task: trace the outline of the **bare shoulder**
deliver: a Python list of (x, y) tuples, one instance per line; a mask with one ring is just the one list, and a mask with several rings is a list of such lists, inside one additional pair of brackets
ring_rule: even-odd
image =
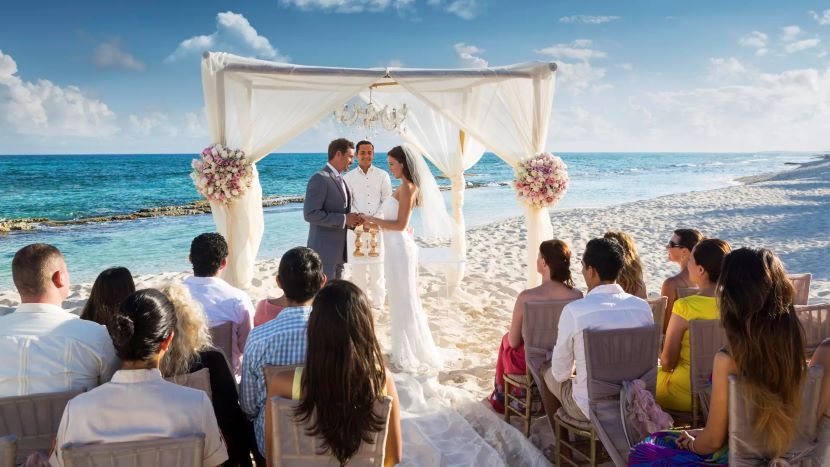
[(295, 374), (294, 370), (286, 370), (275, 374), (270, 382), (270, 387), (274, 390), (273, 393), (269, 392), (269, 396), (277, 396), (287, 398), (292, 398), (293, 386)]
[(734, 359), (726, 352), (722, 350), (716, 353), (713, 364), (713, 374), (724, 375), (732, 374), (737, 372), (737, 368), (735, 364)]

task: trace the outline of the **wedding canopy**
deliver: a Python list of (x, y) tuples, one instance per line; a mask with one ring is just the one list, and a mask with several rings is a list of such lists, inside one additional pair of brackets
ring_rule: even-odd
[[(452, 215), (458, 225), (453, 241), (453, 252), (459, 259), (466, 256), (464, 221), (462, 213), (464, 181), (463, 173), (480, 159), (485, 150), (490, 150), (514, 168), (522, 158), (542, 152), (545, 146), (553, 99), (556, 63), (535, 62), (494, 68), (444, 70), (432, 69), (379, 68), (363, 69), (315, 67), (265, 61), (210, 51), (203, 56), (202, 79), (207, 118), (212, 142), (243, 150), (254, 163), (309, 128), (356, 96), (367, 99), (369, 89), (373, 90), (373, 101), (396, 106), (405, 102), (409, 110), (402, 138), (419, 148), (428, 159), (452, 181), (453, 198)], [(263, 233), (262, 191), (255, 168), (253, 185), (243, 197), (227, 204), (211, 200), (211, 208), (218, 231), (228, 240), (230, 253), (224, 278), (237, 287), (248, 287), (253, 276), (253, 266)], [(553, 236), (548, 210), (525, 206), (527, 233), (527, 285), (536, 285), (541, 281), (534, 263), (539, 243)]]

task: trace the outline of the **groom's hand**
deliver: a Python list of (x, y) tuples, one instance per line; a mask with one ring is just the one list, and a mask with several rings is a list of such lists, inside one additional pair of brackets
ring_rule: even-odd
[(346, 216), (346, 225), (351, 228), (353, 228), (363, 223), (363, 218), (359, 214), (353, 213), (347, 213)]

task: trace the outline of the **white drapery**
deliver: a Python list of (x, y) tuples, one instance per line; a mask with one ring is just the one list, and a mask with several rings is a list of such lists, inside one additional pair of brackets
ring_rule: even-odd
[[(372, 85), (396, 83), (401, 86), (384, 86), (383, 95), (404, 96), (410, 93), (421, 105), (413, 107), (407, 122), (411, 127), (405, 138), (422, 149), (430, 160), (452, 179), (454, 188), (453, 213), (463, 220), (460, 212), (463, 201), (463, 170), (476, 162), (486, 147), (514, 167), (520, 159), (542, 151), (545, 145), (553, 96), (555, 64), (537, 62), (506, 67), (466, 70), (350, 69), (299, 66), (245, 58), (223, 53), (205, 53), (202, 64), (202, 77), (207, 116), (212, 142), (242, 149), (255, 162), (309, 128), (326, 115)], [(230, 283), (243, 288), (249, 285), (253, 272), (253, 265), (263, 232), (262, 194), (256, 170), (254, 184), (244, 197), (229, 204), (211, 203), (215, 223), (229, 244), (229, 264), (224, 276)], [(527, 285), (537, 285), (541, 280), (535, 270), (536, 252), (541, 241), (553, 235), (547, 210), (525, 208), (527, 219), (528, 256)], [(453, 244), (460, 256), (465, 253), (462, 229), (461, 241)], [(463, 131), (463, 142), (460, 134), (452, 136), (454, 131)]]

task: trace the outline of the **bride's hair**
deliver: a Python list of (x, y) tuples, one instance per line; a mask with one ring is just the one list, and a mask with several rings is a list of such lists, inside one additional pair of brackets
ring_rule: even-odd
[(343, 466), (356, 453), (362, 442), (371, 442), (372, 435), (380, 430), (384, 420), (374, 412), (374, 403), (382, 396), (386, 383), (386, 375), (381, 350), (375, 334), (371, 310), (367, 298), (359, 288), (348, 281), (333, 280), (319, 291), (313, 303), (307, 330), (308, 342), (306, 360), (301, 382), (303, 398), (295, 413), (298, 421), (311, 421), (310, 436), (322, 436), (324, 449), (332, 454)]
[(410, 168), (408, 164), (405, 152), (401, 146), (395, 146), (386, 154), (391, 157), (401, 164), (403, 168), (402, 174), (407, 180), (414, 183)]

